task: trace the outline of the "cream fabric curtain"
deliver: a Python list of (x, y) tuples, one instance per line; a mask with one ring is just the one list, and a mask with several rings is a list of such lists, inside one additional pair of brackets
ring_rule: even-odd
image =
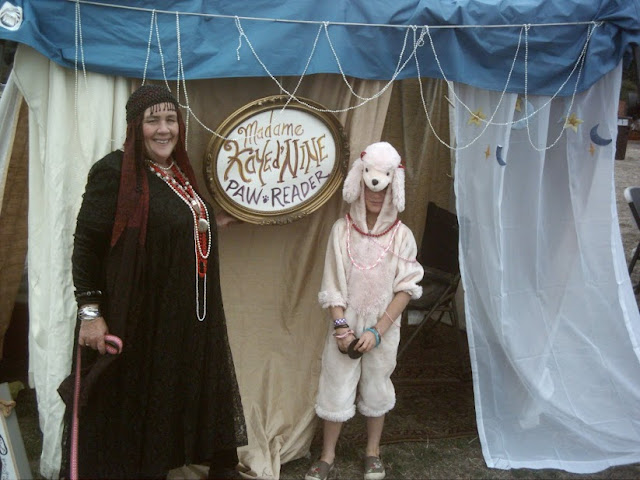
[[(621, 77), (621, 66), (571, 102), (571, 98), (530, 97), (528, 101), (508, 93), (499, 105), (500, 94), (457, 84), (454, 90), (463, 103), (456, 102), (456, 137), (458, 145), (455, 184), (460, 225), (460, 257), (473, 375), (478, 429), (486, 465), (495, 468), (556, 468), (578, 473), (592, 473), (615, 465), (640, 462), (640, 349), (640, 317), (627, 271), (616, 209), (613, 169), (617, 129), (617, 106)], [(494, 110), (493, 124), (484, 130)]]
[[(444, 208), (453, 210), (453, 178), (451, 168), (451, 152), (448, 146), (450, 142), (449, 127), (449, 105), (446, 99), (448, 85), (444, 80), (424, 78), (420, 80), (413, 78), (395, 82), (381, 139), (392, 143), (401, 154), (406, 170), (406, 185), (407, 199), (405, 211), (401, 215), (401, 219), (412, 229), (419, 246), (425, 225), (428, 202), (432, 201)], [(421, 98), (424, 98), (430, 121), (427, 118)]]
[(40, 424), (43, 435), (43, 448), (40, 464), (41, 475), (55, 479), (59, 472), (63, 406), (56, 387), (70, 372), (75, 310), (70, 264), (75, 218), (79, 208), (88, 170), (96, 160), (124, 141), (125, 123), (123, 106), (129, 94), (128, 81), (95, 74), (87, 75), (86, 80), (79, 74), (79, 95), (76, 109), (74, 89), (75, 72), (63, 69), (28, 47), (20, 44), (14, 62), (15, 80), (29, 107), (29, 203), (28, 226), (28, 276), (30, 325), (29, 344), (29, 370), (31, 386), (36, 387)]
[[(220, 255), (223, 293), (231, 343), (249, 432), (249, 445), (239, 450), (240, 462), (250, 469), (249, 476), (261, 478), (279, 478), (280, 464), (306, 455), (315, 431), (316, 421), (314, 406), (324, 336), (329, 325), (328, 318), (317, 302), (328, 235), (333, 222), (344, 213), (339, 191), (323, 207), (300, 221), (280, 226), (233, 225), (220, 231)], [(270, 78), (194, 80), (188, 83), (189, 98), (196, 115), (207, 125), (215, 127), (238, 108), (259, 97), (281, 93)], [(380, 138), (389, 100), (390, 90), (376, 100), (356, 109), (337, 114), (348, 135), (352, 160), (368, 145)], [(358, 103), (339, 76), (316, 75), (305, 78), (297, 94), (312, 99), (333, 110), (343, 109)], [(204, 156), (211, 134), (192, 125), (189, 134), (189, 153), (196, 172), (201, 173)], [(378, 92), (384, 83), (352, 79), (352, 87), (360, 96), (369, 97)], [(293, 90), (298, 78), (279, 79), (287, 90)]]

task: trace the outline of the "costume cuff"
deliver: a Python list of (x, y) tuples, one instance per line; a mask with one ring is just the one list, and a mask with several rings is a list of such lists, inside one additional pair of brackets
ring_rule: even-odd
[(394, 293), (405, 292), (411, 296), (411, 299), (415, 300), (420, 298), (422, 296), (423, 290), (422, 286), (414, 284), (410, 286), (406, 285), (400, 285), (395, 289)]
[(337, 307), (341, 307), (346, 308), (346, 303), (343, 297), (339, 292), (333, 291), (321, 291), (318, 295), (318, 300), (322, 307), (322, 308)]
[(315, 407), (316, 413), (318, 417), (324, 420), (335, 422), (344, 422), (350, 419), (355, 416), (355, 406), (353, 405), (346, 410), (341, 412), (331, 412), (323, 409), (316, 405)]

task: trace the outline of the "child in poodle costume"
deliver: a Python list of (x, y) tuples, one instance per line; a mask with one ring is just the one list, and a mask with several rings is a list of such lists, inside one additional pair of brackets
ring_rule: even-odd
[(368, 441), (365, 459), (365, 480), (384, 479), (384, 467), (379, 457), (379, 447), (385, 414), (395, 406), (395, 391), (390, 377), (396, 366), (396, 357), (400, 336), (400, 315), (410, 300), (421, 297), (422, 289), (419, 284), (424, 272), (416, 259), (417, 247), (412, 231), (397, 218), (405, 203), (404, 172), (399, 154), (389, 143), (379, 142), (369, 146), (353, 164), (344, 182), (343, 199), (351, 205), (349, 214), (334, 223), (329, 239), (319, 301), (332, 315), (332, 325), (326, 338), (315, 411), (324, 420), (323, 435), (323, 449), (320, 459), (312, 465), (305, 480), (324, 480), (334, 465), (335, 448), (343, 422), (355, 415), (356, 393), (358, 410), (367, 418)]

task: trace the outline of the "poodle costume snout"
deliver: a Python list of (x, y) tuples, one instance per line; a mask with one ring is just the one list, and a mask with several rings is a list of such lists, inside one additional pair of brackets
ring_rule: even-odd
[(393, 204), (399, 213), (405, 209), (405, 197), (404, 182), (405, 178), (404, 169), (401, 165), (401, 157), (393, 146), (387, 142), (378, 142), (367, 147), (361, 154), (360, 158), (354, 162), (344, 182), (343, 191), (343, 199), (350, 204), (360, 197), (364, 186), (375, 192), (381, 191), (391, 185)]
[[(335, 222), (331, 232), (326, 253), (324, 274), (318, 298), (323, 308), (343, 307), (345, 319), (358, 338), (366, 328), (374, 326), (384, 317), (388, 306), (397, 293), (406, 292), (413, 298), (419, 298), (423, 291), (419, 284), (424, 270), (416, 260), (417, 246), (411, 230), (398, 219), (398, 212), (403, 211), (405, 206), (404, 173), (399, 153), (388, 142), (379, 142), (368, 146), (354, 162), (344, 182), (343, 197), (350, 206), (349, 214)], [(346, 421), (354, 415), (356, 394), (359, 393), (358, 409), (365, 416), (376, 417), (384, 415), (395, 406), (395, 391), (390, 378), (395, 368), (397, 349), (400, 337), (398, 317), (384, 334), (380, 345), (355, 360), (340, 352), (330, 326), (325, 342), (316, 407), (316, 412), (320, 418), (336, 422)], [(373, 227), (369, 228), (366, 221), (365, 187), (377, 192), (387, 189), (383, 204)]]

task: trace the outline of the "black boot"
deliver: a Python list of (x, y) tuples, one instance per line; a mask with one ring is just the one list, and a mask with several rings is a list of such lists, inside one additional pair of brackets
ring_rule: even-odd
[(208, 476), (208, 480), (216, 480), (237, 479), (239, 480), (243, 478), (236, 468), (238, 461), (237, 451), (236, 448), (215, 452), (210, 465)]

